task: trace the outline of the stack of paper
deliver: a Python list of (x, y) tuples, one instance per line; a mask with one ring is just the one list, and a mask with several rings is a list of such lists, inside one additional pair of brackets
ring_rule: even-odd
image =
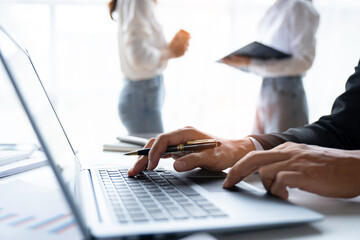
[(103, 145), (103, 150), (106, 151), (115, 151), (124, 152), (133, 151), (144, 147), (144, 145), (148, 142), (150, 138), (155, 136), (158, 134), (154, 133), (149, 133), (151, 134), (140, 134), (129, 136), (131, 135), (121, 135), (117, 137), (118, 142), (114, 143), (106, 144)]
[(47, 164), (47, 159), (41, 151), (38, 151), (38, 147), (34, 144), (0, 144), (0, 177), (4, 177), (12, 175), (18, 173), (30, 170)]

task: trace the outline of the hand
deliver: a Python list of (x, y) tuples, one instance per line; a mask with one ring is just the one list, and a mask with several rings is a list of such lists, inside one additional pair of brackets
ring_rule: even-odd
[(232, 55), (234, 56), (227, 57), (222, 59), (223, 63), (227, 64), (234, 67), (243, 67), (248, 68), (250, 63), (251, 59), (252, 58), (244, 56), (240, 56)]
[(172, 58), (176, 58), (184, 55), (189, 45), (190, 34), (187, 32), (183, 30), (180, 30), (180, 31), (176, 33), (172, 40), (170, 42), (168, 46), (169, 46), (170, 54)]
[(145, 147), (151, 147), (151, 149), (148, 156), (141, 156), (135, 164), (133, 168), (128, 171), (128, 176), (135, 176), (148, 167), (149, 170), (153, 170), (158, 164), (160, 158), (168, 146), (187, 142), (191, 140), (208, 139), (215, 139), (221, 142), (221, 146), (192, 153), (179, 157), (175, 156), (174, 169), (180, 172), (191, 170), (197, 167), (200, 167), (215, 171), (220, 171), (232, 166), (248, 152), (254, 150), (254, 147), (250, 139), (247, 138), (238, 140), (230, 140), (218, 138), (202, 132), (192, 127), (185, 127), (185, 128), (159, 135), (155, 139), (151, 139)]
[(248, 154), (242, 159), (236, 163), (229, 173), (223, 184), (224, 188), (230, 188), (245, 177), (258, 170), (264, 186), (270, 193), (284, 199), (288, 199), (288, 194), (287, 187), (296, 188), (324, 196), (331, 197), (351, 198), (360, 195), (360, 151), (350, 151), (313, 146), (293, 143), (285, 143), (271, 150), (265, 151), (255, 151)]

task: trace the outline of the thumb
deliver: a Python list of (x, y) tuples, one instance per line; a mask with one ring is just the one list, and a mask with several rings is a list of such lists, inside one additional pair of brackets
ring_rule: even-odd
[(202, 166), (201, 162), (201, 158), (199, 157), (197, 153), (191, 153), (175, 160), (174, 165), (173, 165), (175, 170), (179, 172), (188, 171)]

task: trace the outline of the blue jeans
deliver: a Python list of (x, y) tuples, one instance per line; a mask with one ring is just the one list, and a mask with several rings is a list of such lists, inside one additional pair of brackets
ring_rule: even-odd
[(293, 77), (264, 78), (262, 83), (261, 90), (256, 112), (255, 125), (254, 123), (253, 134), (260, 134), (278, 132), (282, 132), (290, 128), (302, 126), (308, 123), (308, 110), (306, 97), (303, 86), (301, 76), (296, 76)]
[(125, 79), (123, 88), (120, 95), (120, 98), (118, 107), (120, 119), (130, 134), (143, 133), (159, 133), (163, 132), (163, 126), (161, 114), (161, 110), (164, 100), (164, 95), (165, 93), (163, 79), (163, 75), (158, 75), (153, 78), (139, 81), (132, 81), (128, 79)]

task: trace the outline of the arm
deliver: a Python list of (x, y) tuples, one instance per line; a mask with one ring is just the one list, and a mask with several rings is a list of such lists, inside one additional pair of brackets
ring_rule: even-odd
[(153, 69), (158, 67), (161, 63), (161, 61), (166, 61), (169, 55), (169, 52), (167, 48), (161, 49), (152, 46), (151, 41), (154, 37), (154, 33), (151, 26), (150, 21), (154, 18), (153, 14), (153, 4), (151, 0), (139, 0), (132, 2), (131, 7), (129, 11), (126, 23), (124, 23), (124, 26), (118, 26), (121, 28), (125, 28), (121, 37), (123, 43), (124, 53), (131, 62), (133, 66), (135, 66), (140, 69)]
[(315, 55), (316, 40), (315, 36), (319, 23), (319, 16), (307, 3), (297, 2), (289, 12), (287, 21), (288, 21), (289, 40), (292, 51), (292, 57), (286, 59), (278, 60), (277, 59), (267, 60), (251, 59), (248, 67), (250, 72), (263, 76), (271, 77), (300, 75), (307, 71), (312, 65)]
[(278, 145), (288, 141), (292, 142), (303, 143), (335, 148), (346, 149), (360, 149), (360, 68), (360, 61), (358, 66), (355, 68), (355, 72), (348, 80), (346, 86), (346, 91), (335, 100), (332, 110), (331, 115), (321, 117), (317, 122), (303, 127), (290, 129), (283, 133), (279, 133), (262, 135), (251, 135), (266, 149), (270, 149)]
[[(189, 44), (190, 34), (183, 30), (177, 32), (169, 44), (166, 44), (161, 32), (153, 30), (151, 23), (154, 19), (153, 0), (138, 0), (133, 2), (131, 6), (133, 15), (128, 21), (127, 30), (122, 37), (123, 37), (124, 47), (124, 51), (128, 58), (132, 63), (132, 65), (140, 69), (146, 69), (151, 70), (163, 65), (171, 58), (175, 58), (183, 56)], [(159, 43), (158, 45), (154, 45), (155, 41)]]
[(172, 40), (167, 46), (162, 49), (155, 48), (149, 44), (150, 33), (147, 28), (146, 24), (136, 24), (138, 25), (133, 27), (138, 29), (132, 33), (128, 38), (126, 52), (133, 63), (133, 65), (146, 69), (152, 69), (157, 67), (161, 65), (165, 62), (172, 58), (176, 58), (180, 57), (184, 55), (187, 49), (189, 44), (188, 42), (190, 37), (182, 37), (182, 29), (174, 36)]

